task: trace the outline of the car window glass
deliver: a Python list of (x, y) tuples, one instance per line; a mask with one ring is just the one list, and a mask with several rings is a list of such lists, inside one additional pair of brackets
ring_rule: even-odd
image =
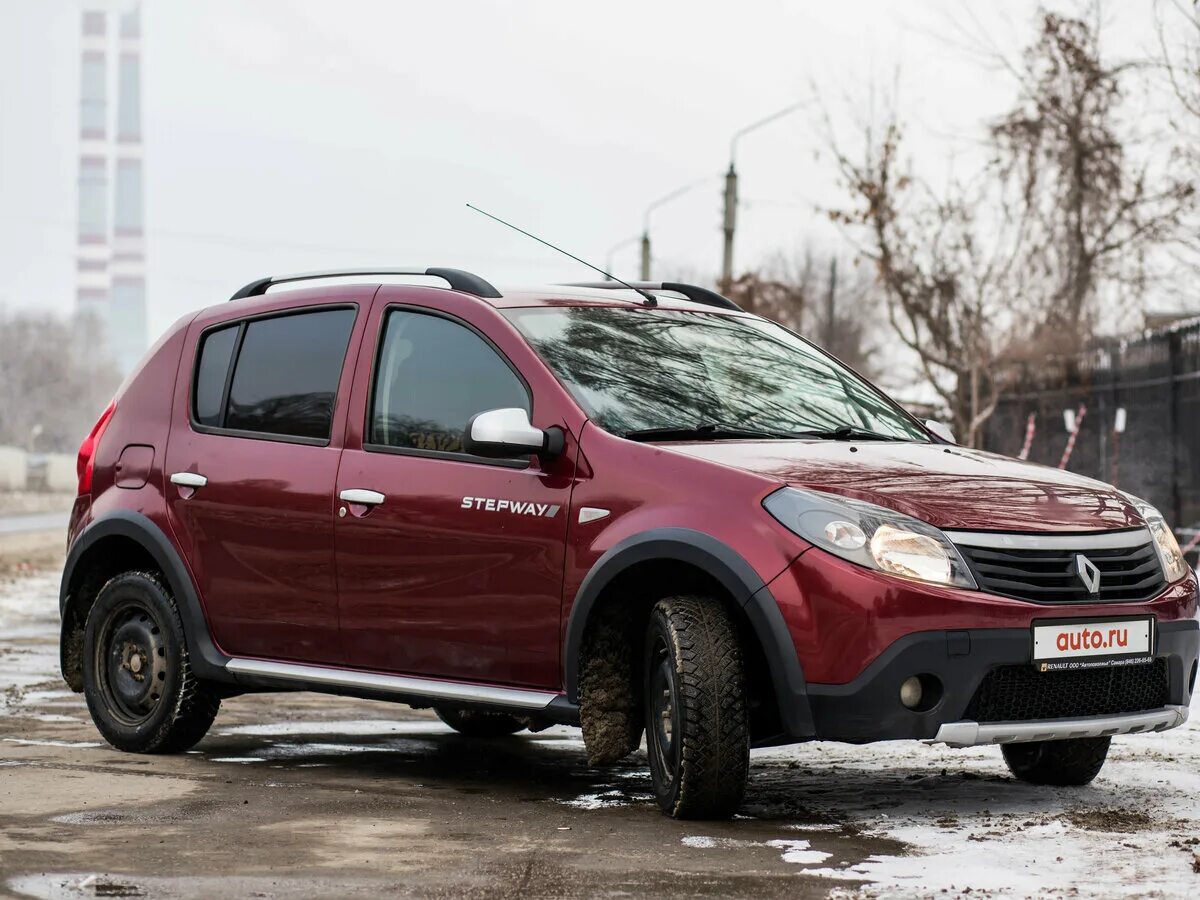
[(207, 333), (202, 344), (196, 374), (194, 405), (195, 419), (200, 425), (219, 426), (221, 422), (225, 383), (239, 328), (237, 324)]
[(370, 423), (370, 442), (379, 445), (433, 451), (463, 453), (462, 439), (468, 419), (475, 414), (492, 409), (516, 407), (531, 411), (526, 387), (507, 364), (485, 340), (465, 326), (439, 316), (395, 310), (388, 314), (377, 369)]
[(929, 440), (914, 420), (849, 369), (772, 322), (748, 317), (676, 310), (582, 307), (513, 309), (506, 314), (598, 425), (614, 433), (625, 434), (647, 429), (693, 427), (705, 423), (784, 434), (854, 427), (905, 440)]
[(336, 394), (355, 314), (351, 308), (281, 316), (249, 322), (234, 371), (225, 426), (232, 429), (309, 438), (329, 439)]

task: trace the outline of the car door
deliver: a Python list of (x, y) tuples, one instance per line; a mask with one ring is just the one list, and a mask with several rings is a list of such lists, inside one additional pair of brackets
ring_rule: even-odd
[(349, 665), (383, 671), (477, 682), (552, 687), (559, 683), (559, 638), (562, 580), (575, 444), (554, 461), (485, 459), (463, 453), (462, 438), (469, 417), (492, 408), (520, 407), (532, 412), (535, 426), (554, 423), (554, 411), (540, 409), (522, 375), (480, 328), (441, 310), (377, 302), (360, 357), (369, 369), (356, 378), (354, 411), (336, 487), (343, 501), (334, 527), (342, 629)]
[[(357, 302), (281, 310), (237, 321), (192, 325), (184, 358), (195, 361), (187, 375), (180, 375), (175, 404), (175, 421), (166, 454), (168, 516), (177, 539), (193, 572), (215, 642), (228, 655), (310, 662), (341, 661), (333, 551), (334, 484), (341, 451), (339, 436), (346, 416), (337, 399), (348, 389), (352, 372), (345, 371), (359, 306)], [(338, 289), (344, 297), (369, 300), (360, 289)]]

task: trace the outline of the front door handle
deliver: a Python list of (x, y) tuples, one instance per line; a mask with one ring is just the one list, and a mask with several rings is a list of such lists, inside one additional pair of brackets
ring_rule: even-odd
[(348, 489), (340, 492), (339, 497), (342, 501), (349, 503), (371, 506), (382, 504), (385, 499), (385, 495), (376, 491), (365, 489)]
[(171, 474), (170, 479), (171, 483), (180, 486), (192, 488), (199, 488), (207, 485), (207, 478), (201, 474), (186, 472), (179, 472)]

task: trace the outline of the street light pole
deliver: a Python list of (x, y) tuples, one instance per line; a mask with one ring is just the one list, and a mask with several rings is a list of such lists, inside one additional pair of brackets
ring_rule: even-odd
[(730, 165), (725, 177), (723, 234), (724, 238), (720, 288), (723, 293), (729, 293), (732, 281), (733, 261), (733, 245), (736, 226), (736, 215), (738, 199), (738, 179), (732, 155)]
[(654, 210), (699, 186), (712, 180), (711, 175), (687, 183), (655, 200), (645, 209), (643, 223), (643, 231), (641, 239), (641, 257), (640, 280), (645, 281), (651, 280), (651, 256), (650, 215)]
[(723, 230), (724, 236), (721, 285), (722, 291), (729, 292), (733, 276), (733, 253), (738, 195), (738, 177), (735, 164), (738, 139), (749, 133), (809, 105), (812, 101), (807, 100), (794, 103), (767, 116), (741, 128), (732, 135), (730, 146), (730, 165), (725, 177)]

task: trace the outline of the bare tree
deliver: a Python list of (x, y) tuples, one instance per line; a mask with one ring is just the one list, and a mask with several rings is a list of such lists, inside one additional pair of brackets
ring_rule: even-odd
[[(74, 452), (97, 416), (113, 394), (120, 380), (117, 370), (97, 346), (95, 323), (81, 318), (65, 320), (43, 313), (17, 313), (9, 315), (0, 314), (0, 443), (47, 451)], [(29, 447), (36, 430), (36, 446)]]
[(902, 154), (903, 129), (894, 111), (881, 127), (866, 126), (863, 155), (854, 158), (834, 142), (834, 153), (853, 202), (830, 215), (858, 238), (861, 252), (874, 263), (894, 332), (917, 356), (922, 372), (945, 403), (957, 432), (966, 445), (977, 446), (1002, 390), (1004, 362), (1075, 352), (1090, 338), (1102, 297), (1129, 297), (1128, 286), (1139, 287), (1146, 253), (1170, 238), (1194, 198), (1191, 184), (1158, 175), (1128, 152), (1132, 137), (1120, 127), (1118, 112), (1125, 97), (1126, 64), (1107, 64), (1101, 57), (1096, 25), (1090, 21), (1042, 12), (1038, 35), (1018, 65), (1005, 65), (1019, 80), (1019, 102), (986, 131), (990, 160), (970, 179), (951, 178), (940, 190), (916, 178)]
[(1073, 354), (1092, 330), (1105, 285), (1116, 295), (1143, 293), (1147, 252), (1173, 237), (1184, 213), (1191, 207), (1195, 189), (1190, 180), (1178, 177), (1168, 166), (1155, 174), (1152, 165), (1163, 160), (1131, 153), (1140, 136), (1128, 128), (1121, 130), (1120, 113), (1129, 92), (1126, 84), (1142, 62), (1107, 62), (1101, 55), (1098, 3), (1092, 7), (1090, 21), (1044, 12), (1037, 41), (1026, 50), (1020, 72), (1022, 101), (991, 128), (996, 173), (1031, 224), (1026, 263), (1043, 276), (1046, 283), (1039, 344)]
[[(1164, 74), (1174, 103), (1168, 114), (1168, 124), (1175, 143), (1175, 156), (1173, 160), (1181, 175), (1194, 183), (1200, 178), (1200, 7), (1190, 0), (1155, 0), (1155, 11), (1158, 22), (1159, 52), (1157, 61), (1160, 72)], [(1189, 305), (1195, 305), (1194, 274), (1200, 267), (1200, 219), (1196, 215), (1197, 209), (1193, 207), (1178, 236), (1179, 242), (1175, 261), (1182, 261), (1189, 274), (1185, 287)]]
[(801, 334), (869, 378), (878, 375), (877, 361), (874, 356), (874, 324), (878, 290), (872, 278), (864, 278), (861, 270), (843, 263), (839, 278), (836, 255), (815, 252), (811, 245), (806, 245), (794, 255), (777, 253), (758, 269), (738, 276), (730, 285), (730, 296), (744, 309), (774, 320)]

